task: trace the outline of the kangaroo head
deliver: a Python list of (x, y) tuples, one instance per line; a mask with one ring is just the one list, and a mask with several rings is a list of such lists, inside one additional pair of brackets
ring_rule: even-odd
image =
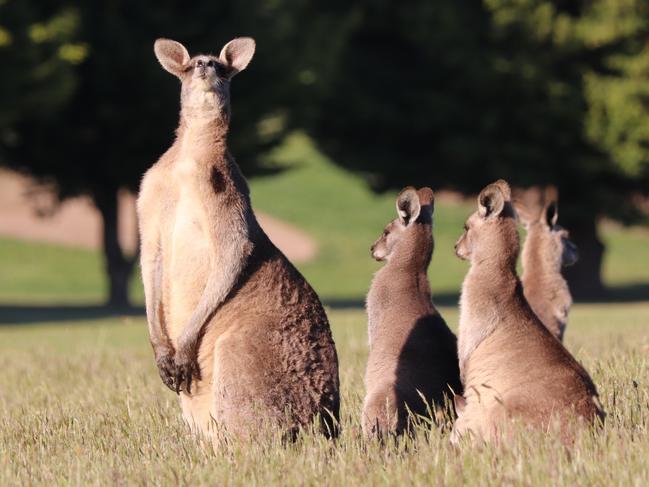
[(557, 194), (555, 188), (549, 188), (541, 195), (541, 199), (527, 198), (525, 202), (517, 204), (517, 212), (524, 227), (527, 232), (527, 238), (535, 240), (535, 246), (540, 246), (543, 257), (558, 267), (573, 265), (579, 258), (577, 247), (571, 240), (567, 230), (556, 223), (559, 217), (559, 209), (557, 203)]
[(397, 197), (396, 202), (397, 217), (386, 226), (381, 236), (375, 241), (370, 250), (373, 258), (378, 261), (389, 261), (400, 241), (414, 228), (416, 223), (431, 225), (434, 202), (434, 196), (433, 192), (430, 188), (426, 187), (417, 190), (412, 187), (407, 187), (401, 191)]
[(164, 69), (179, 78), (182, 84), (181, 93), (181, 112), (184, 118), (189, 119), (197, 118), (202, 119), (222, 118), (228, 120), (230, 112), (230, 81), (234, 75), (246, 68), (253, 56), (255, 49), (255, 41), (247, 36), (229, 41), (223, 48), (219, 56), (207, 55), (198, 55), (190, 58), (188, 51), (181, 43), (167, 39), (157, 39), (154, 45), (154, 51), (157, 58)]
[(511, 200), (511, 191), (508, 183), (503, 180), (499, 180), (484, 188), (478, 196), (478, 209), (467, 220), (464, 226), (464, 232), (455, 245), (455, 253), (459, 258), (473, 262), (490, 261), (501, 261), (509, 265), (515, 264), (519, 251), (519, 240), (516, 228), (516, 215)]
[(558, 249), (562, 266), (570, 266), (576, 263), (579, 258), (579, 254), (577, 246), (569, 237), (569, 231), (557, 224), (558, 214), (558, 207), (555, 201), (550, 204), (546, 210), (546, 225), (550, 232), (551, 238), (555, 249)]

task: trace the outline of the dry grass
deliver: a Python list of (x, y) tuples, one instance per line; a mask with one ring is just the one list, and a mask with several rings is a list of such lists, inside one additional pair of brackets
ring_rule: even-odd
[[(283, 446), (278, 437), (262, 436), (251, 442), (233, 442), (216, 454), (192, 437), (180, 419), (176, 397), (162, 385), (154, 368), (143, 320), (107, 320), (82, 323), (47, 324), (0, 327), (0, 480), (0, 485), (93, 485), (148, 484), (265, 485), (563, 485), (649, 485), (649, 303), (630, 305), (584, 305), (574, 308), (566, 342), (593, 375), (609, 417), (602, 433), (585, 432), (570, 453), (551, 438), (538, 434), (522, 434), (515, 446), (506, 452), (490, 448), (455, 450), (449, 445), (448, 435), (438, 431), (386, 447), (360, 439), (358, 418), (363, 394), (362, 379), (366, 354), (365, 318), (362, 311), (330, 311), (341, 362), (343, 435), (335, 444), (307, 433), (295, 444)], [(457, 310), (443, 309), (449, 323), (457, 322)]]

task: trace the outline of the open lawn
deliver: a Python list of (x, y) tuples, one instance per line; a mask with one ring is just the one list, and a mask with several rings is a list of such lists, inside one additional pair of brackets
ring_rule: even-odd
[[(174, 485), (362, 485), (598, 485), (643, 486), (649, 484), (649, 349), (649, 304), (619, 304), (611, 305), (579, 305), (573, 311), (566, 344), (588, 368), (599, 387), (608, 416), (604, 430), (598, 434), (584, 434), (570, 454), (552, 438), (525, 434), (514, 448), (504, 453), (491, 449), (454, 451), (448, 443), (448, 435), (435, 430), (427, 437), (421, 434), (413, 444), (386, 447), (360, 440), (359, 420), (363, 393), (362, 377), (367, 350), (364, 312), (360, 311), (330, 311), (341, 367), (343, 436), (334, 444), (314, 435), (306, 435), (294, 445), (282, 446), (276, 438), (256, 438), (254, 443), (231, 443), (217, 455), (190, 436), (180, 417), (176, 396), (163, 386), (154, 367), (143, 318), (110, 319), (69, 323), (0, 327), (0, 485), (110, 485), (131, 484)], [(457, 322), (457, 313), (454, 308), (441, 309), (451, 325)]]
[[(296, 444), (282, 445), (278, 438), (258, 436), (253, 443), (233, 442), (216, 454), (192, 437), (181, 420), (176, 396), (161, 383), (154, 365), (143, 314), (138, 307), (130, 316), (115, 317), (99, 306), (104, 292), (100, 256), (94, 252), (0, 239), (0, 389), (0, 485), (178, 485), (486, 485), (649, 485), (649, 231), (603, 225), (603, 236), (609, 247), (605, 263), (605, 281), (615, 288), (620, 303), (575, 305), (571, 314), (566, 343), (592, 374), (609, 418), (600, 433), (585, 432), (570, 452), (543, 434), (524, 434), (508, 452), (491, 448), (454, 450), (448, 443), (448, 434), (436, 429), (411, 441), (385, 447), (360, 439), (359, 417), (363, 395), (363, 374), (367, 352), (366, 319), (360, 305), (377, 265), (369, 256), (369, 246), (394, 214), (394, 194), (375, 196), (358, 179), (337, 168), (311, 148), (307, 140), (298, 135), (272, 156), (275, 162), (295, 167), (292, 171), (250, 182), (254, 206), (303, 228), (316, 239), (321, 249), (317, 259), (300, 267), (327, 303), (339, 354), (342, 395), (342, 437), (334, 444), (316, 435), (304, 434)], [(467, 266), (452, 255), (452, 248), (473, 205), (443, 201), (436, 204), (435, 223), (436, 249), (430, 273), (433, 291), (451, 328), (457, 328), (456, 295)], [(141, 286), (137, 275), (133, 280), (134, 302), (142, 303)]]

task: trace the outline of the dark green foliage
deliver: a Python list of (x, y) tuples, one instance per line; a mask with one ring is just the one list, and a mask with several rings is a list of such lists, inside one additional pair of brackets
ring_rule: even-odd
[[(119, 188), (137, 190), (142, 174), (171, 144), (178, 119), (179, 83), (159, 66), (153, 54), (153, 42), (158, 37), (169, 37), (183, 42), (193, 54), (201, 52), (219, 53), (222, 46), (233, 37), (249, 34), (258, 40), (258, 52), (248, 71), (235, 79), (232, 86), (233, 116), (230, 146), (247, 176), (264, 170), (259, 157), (280, 141), (291, 126), (291, 107), (304, 101), (299, 73), (305, 69), (304, 52), (311, 52), (305, 32), (318, 32), (318, 27), (310, 28), (309, 2), (294, 0), (273, 2), (241, 0), (225, 2), (135, 1), (80, 1), (0, 0), (0, 43), (0, 64), (3, 68), (0, 119), (0, 157), (3, 163), (28, 172), (39, 178), (54, 181), (61, 198), (79, 194), (90, 194), (104, 220), (104, 244), (111, 283), (111, 302), (124, 304), (127, 277), (135, 260), (122, 255), (116, 235), (116, 195)], [(121, 295), (113, 300), (113, 292)]]
[(55, 181), (61, 197), (82, 193), (91, 194), (111, 231), (117, 188), (137, 189), (142, 172), (169, 146), (177, 122), (178, 82), (159, 67), (152, 53), (153, 39), (163, 36), (182, 41), (192, 52), (218, 52), (225, 42), (240, 34), (257, 38), (258, 50), (248, 70), (233, 81), (232, 150), (247, 175), (265, 172), (264, 155), (294, 128), (306, 128), (322, 150), (339, 164), (363, 174), (374, 189), (381, 191), (411, 184), (450, 188), (469, 194), (501, 176), (518, 185), (558, 184), (561, 197), (561, 222), (571, 229), (582, 250), (582, 261), (573, 273), (581, 274), (579, 286), (598, 288), (602, 248), (597, 239), (595, 221), (604, 215), (629, 223), (646, 219), (639, 210), (649, 189), (649, 3), (644, 0), (425, 0), (410, 2), (386, 0), (310, 2), (306, 0), (244, 0), (219, 2), (129, 1), (0, 0), (0, 162)]
[[(174, 38), (186, 44), (191, 52), (219, 52), (224, 43), (238, 35), (251, 35), (258, 40), (258, 52), (248, 71), (233, 82), (233, 126), (231, 140), (234, 152), (248, 174), (259, 169), (257, 155), (278, 142), (290, 126), (289, 116), (304, 44), (300, 40), (309, 22), (297, 22), (304, 2), (202, 2), (191, 6), (179, 1), (80, 1), (69, 7), (63, 2), (49, 2), (58, 6), (58, 11), (48, 12), (33, 8), (29, 15), (18, 16), (13, 13), (34, 2), (13, 0), (0, 7), (0, 25), (14, 35), (32, 29), (34, 24), (49, 19), (48, 15), (66, 15), (71, 18), (68, 35), (81, 49), (80, 58), (72, 63), (58, 55), (54, 61), (58, 71), (49, 78), (65, 86), (65, 90), (49, 89), (41, 94), (50, 104), (42, 116), (35, 117), (29, 109), (31, 92), (27, 87), (6, 90), (3, 94), (18, 102), (19, 116), (9, 121), (13, 136), (3, 144), (9, 155), (5, 162), (25, 167), (37, 175), (55, 176), (62, 196), (82, 192), (99, 193), (109, 186), (123, 186), (136, 190), (142, 174), (170, 144), (178, 120), (179, 83), (160, 68), (153, 54), (152, 45), (156, 37)], [(25, 43), (0, 47), (0, 55), (23, 58), (25, 49), (57, 52), (65, 39), (54, 38), (38, 43)], [(38, 71), (41, 61), (33, 56), (8, 72), (16, 78)]]
[(375, 190), (398, 189), (409, 184), (458, 189), (465, 193), (475, 193), (487, 183), (501, 177), (518, 186), (556, 184), (560, 189), (562, 222), (572, 228), (582, 248), (582, 260), (572, 274), (580, 274), (577, 291), (598, 292), (602, 249), (596, 238), (595, 220), (604, 214), (627, 222), (638, 221), (637, 195), (649, 192), (649, 60), (649, 4), (641, 0), (578, 2), (531, 0), (439, 0), (422, 2), (363, 2), (356, 5), (354, 21), (347, 26), (339, 59), (325, 81), (329, 87), (317, 117), (308, 120), (312, 135), (334, 161), (362, 173)]

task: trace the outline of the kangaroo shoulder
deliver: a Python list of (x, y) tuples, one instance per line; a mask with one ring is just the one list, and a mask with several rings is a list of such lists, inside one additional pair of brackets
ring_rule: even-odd
[(152, 198), (159, 199), (164, 193), (168, 187), (171, 180), (170, 176), (171, 166), (177, 149), (173, 146), (163, 154), (158, 161), (149, 168), (145, 173), (142, 179), (138, 196), (138, 209), (147, 204), (148, 200)]

